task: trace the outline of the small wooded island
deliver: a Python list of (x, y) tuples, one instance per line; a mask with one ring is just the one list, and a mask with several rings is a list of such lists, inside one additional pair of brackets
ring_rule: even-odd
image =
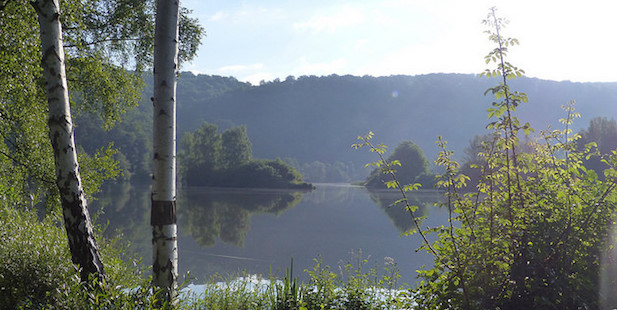
[[(430, 171), (429, 167), (429, 163), (420, 147), (412, 141), (408, 140), (402, 142), (395, 148), (393, 152), (386, 160), (389, 163), (397, 162), (401, 165), (393, 165), (393, 169), (395, 170), (399, 183), (404, 186), (409, 184), (420, 183), (424, 189), (429, 189), (434, 187), (435, 181), (435, 174)], [(390, 175), (384, 173), (382, 168), (375, 168), (362, 184), (369, 189), (383, 189), (387, 188), (386, 183), (393, 179)]]
[(182, 139), (178, 155), (179, 159), (179, 174), (182, 184), (189, 186), (231, 187), (250, 188), (313, 189), (313, 185), (303, 181), (301, 174), (292, 167), (279, 159), (253, 159), (251, 143), (245, 126), (234, 127), (219, 134), (217, 126), (204, 122), (196, 131), (186, 133)]

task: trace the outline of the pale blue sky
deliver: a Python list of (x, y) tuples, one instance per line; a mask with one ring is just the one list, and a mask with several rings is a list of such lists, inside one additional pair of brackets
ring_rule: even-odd
[(482, 23), (490, 7), (497, 6), (500, 15), (511, 20), (504, 35), (519, 38), (521, 45), (512, 49), (510, 59), (513, 64), (524, 69), (528, 76), (554, 80), (589, 81), (617, 81), (617, 1), (607, 0), (510, 0), (506, 1), (492, 0), (315, 0), (311, 1), (289, 0), (240, 1), (232, 0), (181, 0), (182, 5), (193, 10), (193, 16), (199, 19), (207, 33), (196, 59), (191, 64), (183, 64), (182, 69), (207, 74), (233, 76), (240, 80), (257, 83), (261, 80), (283, 79), (287, 76), (343, 74), (382, 76), (396, 74), (412, 75), (430, 73), (481, 73), (486, 67), (482, 57), (492, 48), (483, 32), (486, 28)]

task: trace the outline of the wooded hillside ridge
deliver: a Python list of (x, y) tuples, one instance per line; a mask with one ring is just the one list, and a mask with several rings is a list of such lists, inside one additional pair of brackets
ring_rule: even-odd
[[(370, 154), (354, 151), (350, 146), (359, 135), (374, 131), (376, 140), (392, 147), (405, 140), (413, 140), (424, 152), (431, 163), (439, 150), (435, 145), (437, 136), (443, 136), (457, 158), (463, 158), (464, 149), (476, 135), (486, 134), (487, 111), (494, 99), (482, 93), (496, 81), (471, 74), (432, 74), (412, 76), (399, 75), (383, 77), (340, 75), (290, 77), (254, 86), (231, 77), (182, 72), (178, 82), (178, 136), (197, 129), (204, 121), (214, 124), (222, 131), (238, 126), (246, 126), (255, 158), (281, 158), (299, 168), (328, 166), (331, 180), (344, 181), (364, 179), (370, 171), (363, 166), (372, 160)], [(534, 78), (522, 78), (512, 81), (512, 87), (528, 94), (529, 102), (516, 111), (522, 119), (528, 120), (535, 129), (542, 130), (549, 126), (560, 128), (559, 119), (564, 117), (561, 107), (573, 99), (582, 117), (573, 124), (574, 132), (586, 127), (592, 118), (600, 116), (611, 117), (617, 114), (617, 83), (585, 83), (548, 81)], [(148, 173), (142, 159), (148, 154), (150, 133), (147, 125), (151, 112), (151, 79), (147, 78), (139, 108), (129, 112), (124, 121), (109, 132), (103, 132), (94, 125), (98, 116), (82, 114), (77, 120), (77, 140), (86, 151), (90, 152), (112, 141), (126, 159), (125, 165), (133, 173)], [(313, 179), (305, 177), (307, 181), (315, 181), (316, 175)]]

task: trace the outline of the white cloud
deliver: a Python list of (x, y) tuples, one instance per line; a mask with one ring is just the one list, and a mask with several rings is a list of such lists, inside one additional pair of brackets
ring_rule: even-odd
[(347, 65), (347, 60), (344, 58), (340, 58), (327, 62), (308, 62), (305, 57), (300, 57), (300, 65), (293, 70), (295, 75), (327, 75), (340, 72), (344, 72)]
[(270, 81), (276, 78), (273, 74), (264, 72), (260, 72), (258, 73), (250, 74), (250, 75), (238, 78), (240, 81), (252, 83), (250, 84), (254, 85), (259, 85), (261, 81)]
[(384, 76), (396, 74), (405, 74), (412, 75), (430, 73), (453, 73), (457, 72), (472, 73), (480, 73), (485, 67), (483, 56), (492, 47), (485, 43), (482, 34), (464, 37), (457, 37), (453, 35), (442, 34), (444, 37), (437, 40), (422, 42), (417, 42), (405, 45), (401, 45), (387, 53), (382, 55), (376, 60), (357, 67), (352, 74), (359, 75), (367, 74), (378, 76)]
[(238, 7), (234, 7), (230, 8), (225, 11), (217, 11), (214, 15), (209, 16), (208, 20), (218, 22), (223, 20), (229, 24), (236, 25), (250, 25), (250, 27), (262, 27), (269, 24), (276, 23), (280, 20), (285, 18), (285, 13), (280, 7), (267, 7), (245, 4)]
[(358, 50), (364, 47), (370, 43), (371, 41), (370, 39), (366, 38), (361, 38), (363, 39), (356, 40), (354, 44), (354, 49), (357, 50)]
[(254, 63), (256, 64), (244, 65), (234, 65), (224, 66), (217, 69), (215, 70), (218, 72), (226, 74), (231, 74), (249, 71), (254, 70), (259, 70), (263, 68), (264, 67), (263, 63)]
[(255, 64), (241, 65), (230, 65), (221, 67), (216, 69), (215, 73), (225, 76), (232, 76), (236, 77), (240, 81), (248, 82), (254, 85), (258, 85), (262, 81), (269, 81), (273, 80), (276, 76), (271, 73), (263, 71), (266, 66), (262, 63), (253, 63)]
[(362, 75), (418, 74), (436, 72), (448, 72), (477, 73), (486, 68), (482, 58), (492, 47), (483, 31), (487, 29), (481, 22), (487, 15), (489, 7), (497, 2), (499, 15), (512, 21), (505, 30), (504, 35), (518, 38), (522, 44), (513, 48), (509, 56), (512, 63), (526, 70), (529, 76), (559, 80), (564, 79), (579, 81), (617, 81), (617, 57), (617, 41), (611, 39), (611, 29), (617, 29), (617, 19), (612, 18), (617, 4), (610, 1), (598, 0), (579, 1), (535, 0), (502, 1), (496, 0), (461, 1), (457, 0), (409, 0), (305, 2), (260, 2), (236, 1), (205, 4), (202, 0), (186, 0), (195, 6), (195, 13), (215, 22), (205, 25), (208, 34), (200, 51), (200, 56), (191, 64), (183, 64), (188, 70), (235, 76), (253, 82), (291, 75), (357, 74)]
[(317, 31), (318, 32), (325, 31), (332, 32), (341, 28), (350, 27), (363, 23), (366, 19), (365, 13), (361, 8), (353, 7), (347, 5), (337, 9), (337, 11), (327, 15), (322, 14), (314, 15), (306, 21), (293, 24), (293, 28), (299, 30)]
[(228, 17), (230, 15), (226, 13), (221, 11), (217, 11), (215, 14), (211, 15), (208, 19), (210, 21), (220, 21)]

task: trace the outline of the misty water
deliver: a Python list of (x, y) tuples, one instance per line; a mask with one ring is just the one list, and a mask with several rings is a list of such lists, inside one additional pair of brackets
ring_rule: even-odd
[[(316, 259), (321, 258), (323, 264), (338, 272), (339, 266), (349, 263), (356, 263), (359, 256), (368, 260), (366, 268), (376, 267), (382, 271), (385, 257), (393, 258), (400, 270), (401, 282), (414, 286), (416, 269), (431, 265), (431, 255), (415, 251), (421, 244), (420, 235), (402, 236), (413, 225), (409, 214), (401, 207), (389, 206), (401, 196), (395, 191), (369, 191), (365, 188), (343, 184), (316, 184), (316, 189), (309, 192), (297, 192), (285, 190), (202, 188), (184, 188), (178, 192), (179, 266), (181, 276), (189, 271), (194, 282), (202, 282), (215, 273), (227, 278), (244, 273), (283, 277), (293, 256), (295, 276), (305, 281), (309, 278), (303, 270), (313, 268)], [(106, 234), (111, 235), (120, 232), (131, 245), (128, 251), (142, 257), (144, 264), (151, 264), (150, 191), (147, 186), (137, 187), (129, 186), (106, 191), (91, 207), (97, 224), (107, 225)], [(432, 205), (440, 198), (439, 193), (432, 191), (418, 191), (409, 196), (411, 203), (420, 206), (417, 215), (428, 215), (422, 226), (437, 226), (447, 222), (447, 210)]]

